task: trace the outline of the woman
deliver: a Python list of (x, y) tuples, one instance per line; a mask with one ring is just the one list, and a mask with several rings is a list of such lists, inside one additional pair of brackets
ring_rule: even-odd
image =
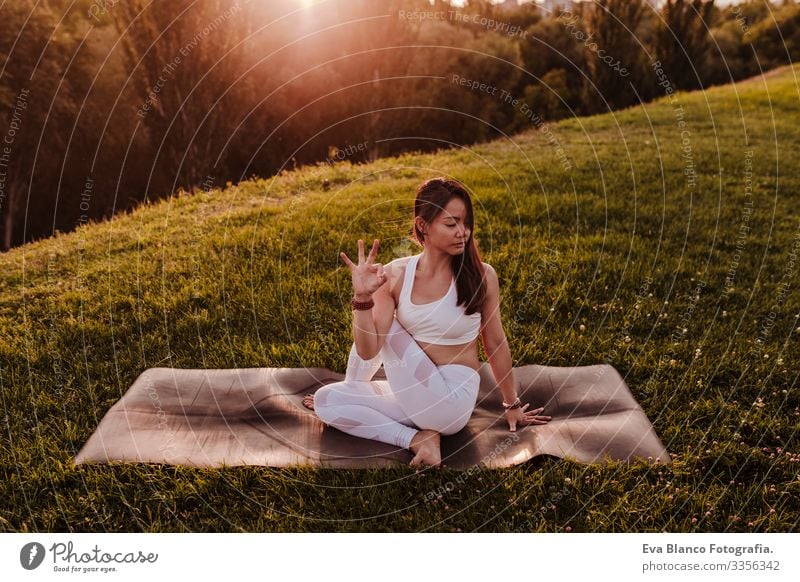
[[(440, 434), (451, 435), (465, 427), (475, 407), (480, 383), (477, 338), (479, 331), (503, 400), (503, 407), (512, 432), (518, 424), (545, 424), (552, 417), (539, 415), (543, 407), (528, 412), (517, 397), (510, 352), (500, 318), (498, 277), (491, 266), (481, 262), (473, 236), (473, 211), (470, 197), (462, 183), (436, 177), (419, 186), (414, 205), (414, 234), (424, 251), (416, 256), (397, 259), (384, 266), (377, 262), (378, 239), (365, 260), (363, 239), (358, 241), (358, 265), (354, 264), (343, 251), (341, 257), (351, 270), (354, 295), (352, 302), (354, 342), (350, 351), (345, 380), (322, 387), (313, 395), (306, 395), (304, 405), (314, 410), (323, 422), (350, 434), (410, 449), (415, 455), (409, 465), (441, 466)], [(371, 381), (382, 363), (386, 374), (386, 381)]]

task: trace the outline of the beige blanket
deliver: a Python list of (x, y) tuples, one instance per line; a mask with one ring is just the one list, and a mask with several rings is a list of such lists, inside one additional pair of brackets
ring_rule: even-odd
[[(411, 452), (383, 443), (351, 436), (323, 423), (301, 403), (303, 395), (329, 383), (343, 380), (345, 375), (322, 368), (183, 369), (152, 368), (143, 372), (119, 401), (113, 405), (75, 458), (75, 463), (137, 462), (210, 467), (241, 465), (289, 466), (302, 465), (347, 468), (389, 467), (410, 462)], [(544, 405), (544, 414), (554, 417), (548, 424), (522, 427), (511, 433), (501, 410), (501, 397), (488, 362), (480, 366), (481, 384), (477, 405), (469, 424), (458, 434), (441, 437), (443, 466), (453, 468), (513, 466), (543, 454), (589, 463), (640, 458), (655, 463), (670, 463), (669, 456), (649, 420), (616, 370), (612, 366), (554, 367), (531, 365), (513, 368), (523, 402), (531, 402), (529, 409)], [(383, 367), (372, 380), (386, 380)]]

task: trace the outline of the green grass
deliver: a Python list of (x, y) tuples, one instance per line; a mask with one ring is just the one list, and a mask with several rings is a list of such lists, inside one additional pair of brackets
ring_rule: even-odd
[[(797, 70), (788, 68), (764, 81), (753, 80), (677, 97), (687, 124), (696, 185), (690, 188), (675, 110), (667, 99), (611, 114), (569, 120), (549, 126), (573, 166), (566, 172), (546, 134), (533, 128), (513, 138), (429, 155), (410, 154), (362, 165), (316, 166), (207, 193), (183, 195), (0, 255), (0, 380), (4, 410), (0, 527), (3, 531), (566, 531), (791, 531), (797, 529), (800, 500), (798, 363), (800, 359), (800, 259), (800, 173), (796, 157), (800, 142)], [(652, 467), (643, 462), (588, 465), (546, 457), (515, 468), (465, 475), (451, 470), (417, 475), (410, 469), (355, 471), (247, 467), (209, 470), (141, 465), (71, 466), (72, 457), (141, 371), (154, 366), (218, 368), (321, 366), (343, 371), (351, 339), (350, 272), (337, 260), (340, 249), (354, 257), (357, 239), (381, 238), (380, 262), (417, 251), (405, 244), (415, 187), (438, 172), (464, 181), (474, 192), (476, 235), (483, 257), (500, 275), (504, 324), (516, 365), (573, 366), (609, 362), (621, 372), (675, 460), (669, 467)], [(752, 148), (753, 212), (746, 215), (745, 149)], [(439, 490), (442, 499), (428, 503), (429, 492)], [(732, 286), (725, 286), (729, 270), (736, 271)]]

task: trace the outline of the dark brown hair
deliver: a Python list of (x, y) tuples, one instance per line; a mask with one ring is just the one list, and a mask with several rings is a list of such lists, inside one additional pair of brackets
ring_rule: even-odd
[[(458, 305), (465, 305), (465, 313), (469, 315), (482, 310), (486, 294), (485, 276), (481, 258), (474, 240), (474, 222), (471, 198), (465, 186), (456, 180), (441, 178), (434, 178), (426, 181), (418, 188), (414, 204), (414, 220), (419, 215), (429, 224), (441, 213), (452, 198), (457, 197), (463, 201), (466, 207), (465, 225), (470, 228), (470, 236), (465, 245), (463, 253), (452, 257), (451, 265), (456, 282)], [(414, 238), (424, 247), (424, 235), (414, 223)]]

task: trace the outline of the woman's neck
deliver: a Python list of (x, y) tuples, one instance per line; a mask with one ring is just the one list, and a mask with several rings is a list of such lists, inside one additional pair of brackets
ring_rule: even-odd
[(441, 252), (434, 252), (424, 249), (418, 261), (418, 267), (425, 277), (430, 279), (438, 277), (447, 278), (452, 278), (452, 258), (449, 254)]

